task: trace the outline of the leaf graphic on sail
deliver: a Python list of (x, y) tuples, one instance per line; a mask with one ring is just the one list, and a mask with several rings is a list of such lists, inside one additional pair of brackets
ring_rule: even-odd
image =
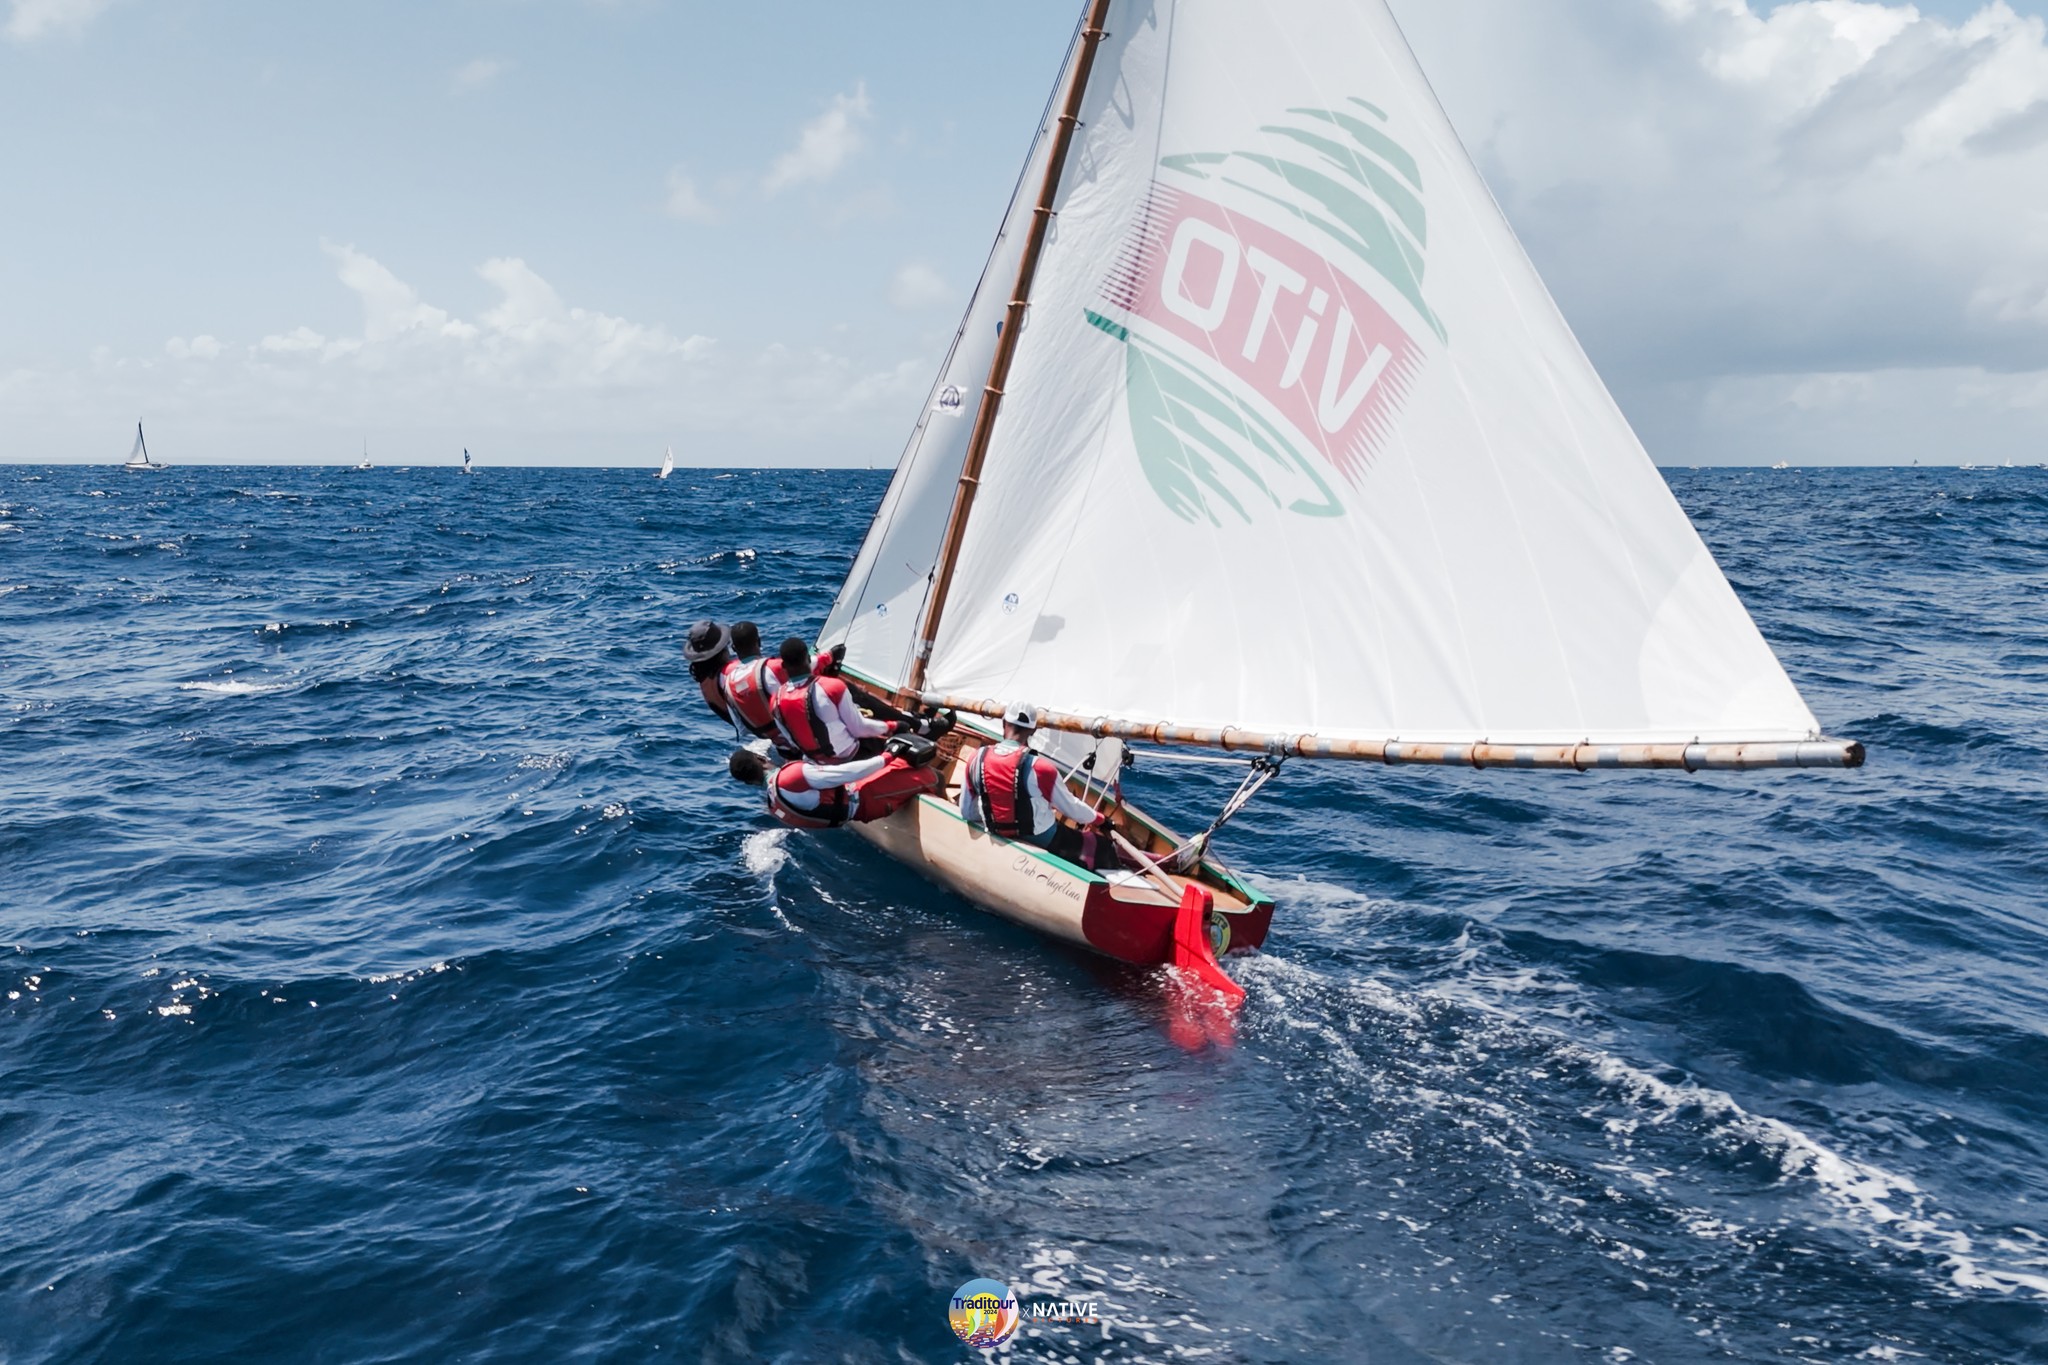
[[(1314, 156), (1308, 161), (1266, 152), (1194, 153), (1162, 158), (1161, 167), (1196, 180), (1215, 179), (1270, 203), (1326, 234), (1379, 274), (1407, 300), (1442, 341), (1447, 332), (1422, 295), (1428, 229), (1421, 174), (1415, 160), (1387, 134), (1344, 109), (1295, 108), (1287, 112), (1298, 122), (1263, 125), (1259, 131)], [(1385, 112), (1355, 97), (1349, 103), (1385, 122)]]
[(1312, 462), (1273, 426), (1160, 350), (1127, 337), (1127, 399), (1140, 462), (1147, 479), (1170, 510), (1189, 522), (1203, 517), (1220, 527), (1219, 508), (1226, 508), (1244, 522), (1252, 519), (1247, 503), (1260, 501), (1303, 515), (1339, 516), (1344, 508), (1329, 484), (1316, 471)]
[(1368, 119), (1386, 120), (1382, 110), (1354, 99), (1355, 109), (1293, 108), (1286, 122), (1262, 125), (1270, 150), (1168, 154), (1101, 285), (1102, 312), (1087, 310), (1090, 323), (1126, 344), (1133, 441), (1148, 480), (1174, 514), (1191, 521), (1231, 515), (1250, 522), (1264, 506), (1313, 517), (1344, 515), (1326, 472), (1356, 485), (1389, 435), (1430, 351), (1419, 338), (1447, 335), (1422, 293), (1428, 226), (1420, 171), (1412, 156)]

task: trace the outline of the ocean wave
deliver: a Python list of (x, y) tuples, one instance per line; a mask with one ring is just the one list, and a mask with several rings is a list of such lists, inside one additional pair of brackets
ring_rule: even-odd
[[(1781, 1189), (1804, 1189), (1813, 1196), (1802, 1218), (1807, 1231), (1822, 1232), (1837, 1218), (1853, 1236), (1835, 1254), (1873, 1246), (1919, 1258), (1939, 1268), (1925, 1287), (1943, 1292), (2048, 1300), (2048, 1264), (2033, 1247), (2031, 1231), (2018, 1225), (1973, 1231), (1912, 1178), (1850, 1155), (1785, 1120), (1752, 1113), (1725, 1091), (1651, 1069), (1562, 1032), (1505, 996), (1487, 1000), (1461, 990), (1334, 978), (1283, 957), (1238, 960), (1240, 978), (1254, 987), (1252, 1020), (1257, 1028), (1301, 1035), (1315, 1054), (1370, 1098), (1384, 1123), (1388, 1106), (1437, 1114), (1470, 1130), (1479, 1158), (1543, 1148), (1543, 1135), (1567, 1115), (1597, 1124), (1612, 1169), (1662, 1205), (1673, 1223), (1708, 1241), (1782, 1219)], [(1770, 1179), (1760, 1188), (1740, 1180), (1741, 1164), (1727, 1168), (1730, 1179), (1716, 1182), (1712, 1162), (1733, 1157), (1765, 1163)], [(1548, 1197), (1552, 1211), (1585, 1201), (1558, 1189)]]
[(263, 695), (288, 690), (293, 684), (286, 682), (255, 682), (243, 680), (201, 680), (178, 684), (177, 690), (227, 696)]

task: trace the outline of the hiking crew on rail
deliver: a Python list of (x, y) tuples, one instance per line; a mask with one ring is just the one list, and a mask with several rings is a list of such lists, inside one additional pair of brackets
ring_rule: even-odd
[[(837, 673), (838, 663), (831, 649), (818, 654), (815, 668), (808, 648), (802, 638), (785, 639), (778, 653), (787, 678), (773, 699), (774, 719), (783, 745), (816, 763), (841, 763), (878, 754), (889, 737), (907, 734), (936, 738), (952, 727), (943, 717), (917, 721), (850, 687)], [(889, 719), (871, 717), (861, 706), (888, 713)]]
[(884, 754), (833, 765), (800, 760), (771, 766), (750, 749), (735, 752), (729, 761), (729, 772), (736, 780), (765, 788), (769, 811), (783, 824), (802, 830), (824, 830), (888, 818), (922, 793), (939, 789), (942, 780), (932, 766), (938, 751), (931, 741), (910, 735), (887, 739)]
[[(734, 727), (737, 735), (766, 739), (782, 747), (785, 743), (774, 721), (773, 699), (788, 677), (779, 658), (761, 659), (759, 629), (753, 622), (734, 622), (729, 630), (708, 619), (693, 625), (683, 650), (708, 707)], [(784, 756), (797, 756), (792, 748)]]

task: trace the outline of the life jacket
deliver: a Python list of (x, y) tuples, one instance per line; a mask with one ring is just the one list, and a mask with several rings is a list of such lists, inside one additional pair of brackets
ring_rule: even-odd
[(813, 674), (800, 681), (786, 681), (777, 690), (773, 703), (774, 720), (783, 737), (807, 758), (815, 762), (828, 763), (842, 760), (850, 756), (837, 753), (831, 746), (830, 732), (826, 724), (819, 695), (822, 680)]
[(1026, 747), (998, 753), (992, 745), (976, 749), (968, 763), (967, 780), (975, 794), (985, 828), (1005, 838), (1031, 840), (1035, 838), (1034, 801), (1043, 795), (1035, 789), (1039, 756)]
[[(825, 830), (843, 827), (851, 819), (854, 808), (852, 796), (846, 788), (813, 789), (804, 778), (801, 763), (787, 763), (778, 768), (768, 784), (768, 802), (771, 812), (783, 823), (802, 830)], [(784, 797), (791, 793), (814, 793), (819, 799), (815, 809), (803, 809), (790, 805)]]
[(773, 739), (778, 735), (773, 702), (776, 691), (784, 682), (780, 659), (762, 658), (750, 662), (737, 659), (727, 664), (720, 678), (720, 687), (735, 717), (744, 728), (756, 736)]

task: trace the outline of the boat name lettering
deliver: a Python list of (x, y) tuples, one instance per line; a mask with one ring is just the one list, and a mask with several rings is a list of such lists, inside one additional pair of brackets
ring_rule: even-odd
[(1013, 870), (1027, 875), (1052, 892), (1078, 903), (1084, 899), (1082, 891), (1072, 880), (1044, 870), (1037, 860), (1029, 855), (1020, 855), (1013, 865)]

